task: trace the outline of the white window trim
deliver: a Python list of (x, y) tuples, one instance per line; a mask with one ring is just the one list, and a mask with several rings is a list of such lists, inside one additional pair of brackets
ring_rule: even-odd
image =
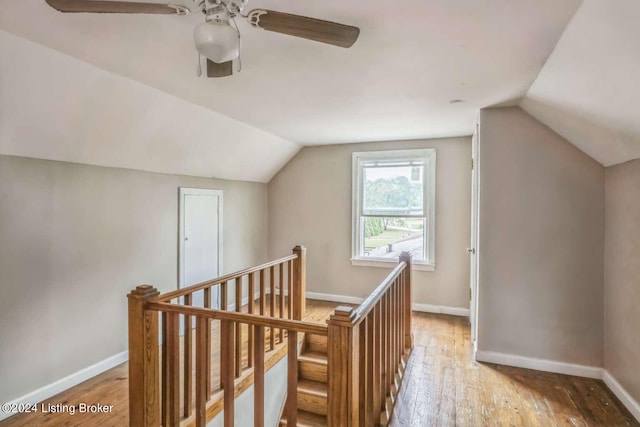
[(425, 271), (435, 271), (435, 199), (436, 177), (436, 148), (419, 149), (360, 152), (353, 152), (352, 157), (352, 252), (351, 263), (355, 266), (377, 267), (388, 268), (397, 263), (397, 260), (385, 258), (364, 257), (360, 256), (360, 241), (359, 237), (361, 204), (362, 202), (362, 162), (380, 159), (389, 160), (414, 159), (421, 156), (425, 160), (424, 179), (424, 191), (423, 198), (425, 206), (426, 220), (425, 229), (428, 233), (425, 245), (425, 261), (413, 261), (413, 269)]

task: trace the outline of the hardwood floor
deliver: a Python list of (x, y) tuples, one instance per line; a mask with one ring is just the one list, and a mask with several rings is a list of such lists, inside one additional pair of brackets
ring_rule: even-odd
[(433, 314), (413, 313), (414, 347), (389, 427), (457, 426), (640, 426), (632, 416), (602, 381), (484, 363), (473, 362), (469, 323), (465, 318)]
[[(463, 318), (441, 315), (413, 313), (415, 343), (391, 422), (392, 427), (416, 426), (640, 426), (601, 381), (481, 363), (472, 361), (468, 321)], [(128, 365), (125, 363), (43, 402), (46, 405), (64, 404), (76, 408), (80, 403), (114, 405), (111, 413), (47, 413), (20, 414), (0, 422), (1, 426), (128, 426)], [(308, 300), (305, 320), (318, 321), (327, 318), (338, 304)]]

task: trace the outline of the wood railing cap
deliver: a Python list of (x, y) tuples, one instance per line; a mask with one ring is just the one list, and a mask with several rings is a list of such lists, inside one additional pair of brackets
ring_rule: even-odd
[(160, 295), (159, 291), (151, 285), (143, 284), (144, 285), (139, 285), (127, 296), (130, 297), (142, 299), (147, 299), (155, 297)]
[(412, 255), (411, 252), (404, 251), (400, 253), (399, 260), (400, 261), (408, 261), (412, 259)]
[(328, 322), (335, 323), (352, 323), (355, 317), (356, 313), (353, 307), (342, 306), (338, 306), (330, 317)]
[(296, 245), (293, 249), (293, 251), (305, 251), (308, 249), (305, 246), (301, 245)]

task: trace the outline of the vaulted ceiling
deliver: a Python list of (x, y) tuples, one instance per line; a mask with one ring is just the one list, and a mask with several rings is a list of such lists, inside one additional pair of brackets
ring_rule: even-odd
[[(588, 34), (594, 20), (605, 18), (617, 23), (622, 18), (625, 29), (633, 13), (639, 15), (633, 0), (619, 0), (623, 7), (599, 0), (576, 0), (488, 0), (324, 1), (250, 0), (247, 10), (263, 7), (360, 26), (361, 38), (348, 50), (251, 28), (245, 21), (239, 22), (242, 38), (242, 72), (223, 79), (198, 78), (195, 73), (197, 57), (192, 38), (193, 28), (204, 19), (199, 13), (186, 16), (63, 14), (49, 8), (43, 0), (3, 1), (0, 28), (0, 153), (165, 172), (266, 182), (303, 145), (470, 135), (479, 109), (494, 105), (519, 105), (604, 164), (625, 160), (625, 155), (604, 156), (607, 135), (633, 142), (620, 144), (627, 149), (637, 141), (638, 127), (630, 127), (628, 100), (611, 100), (623, 85), (636, 84), (622, 68), (638, 66), (637, 29), (628, 27), (630, 37), (618, 52), (634, 58), (610, 58), (597, 68), (590, 63), (611, 51), (610, 43), (620, 42), (620, 28), (607, 23), (596, 35)], [(602, 85), (594, 96), (585, 93), (610, 67), (617, 67), (613, 85)], [(589, 131), (577, 130), (580, 119), (592, 126)], [(575, 72), (590, 78), (573, 79)]]

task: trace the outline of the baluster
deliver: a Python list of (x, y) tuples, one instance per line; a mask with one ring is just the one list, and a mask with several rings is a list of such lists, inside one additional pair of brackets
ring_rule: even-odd
[[(240, 322), (235, 323), (235, 376), (236, 378), (240, 377), (242, 369), (241, 363), (242, 351), (242, 326)], [(241, 277), (235, 279), (235, 294), (236, 302), (235, 304), (236, 312), (240, 313), (242, 309), (242, 282)]]
[[(183, 414), (185, 418), (190, 416), (192, 409), (193, 403), (192, 388), (193, 384), (192, 361), (192, 317), (188, 315), (184, 315), (183, 357), (184, 361), (183, 366)], [(192, 302), (192, 294), (187, 294), (184, 298), (184, 306), (191, 306)]]
[[(391, 392), (391, 387), (393, 382), (394, 374), (392, 367), (392, 360), (391, 355), (392, 351), (391, 340), (391, 328), (392, 324), (391, 313), (391, 307), (389, 295), (388, 293), (385, 293), (383, 297), (385, 301), (385, 305), (387, 309), (388, 320), (386, 323), (386, 339), (385, 344), (386, 360), (387, 364), (386, 368), (387, 376), (387, 398), (390, 398)], [(387, 405), (388, 408), (391, 405)]]
[(386, 294), (381, 297), (382, 305), (383, 333), (382, 337), (383, 355), (383, 369), (382, 408), (381, 423), (384, 425), (388, 424), (389, 418), (389, 414), (388, 410), (389, 406), (387, 403), (390, 393), (390, 389), (392, 374), (390, 368), (390, 363), (389, 340), (390, 336), (389, 332), (390, 318), (389, 320), (390, 313), (388, 300)]
[(412, 323), (412, 315), (411, 304), (412, 292), (411, 288), (412, 278), (412, 255), (408, 252), (402, 252), (399, 258), (400, 262), (405, 262), (406, 266), (404, 270), (404, 286), (405, 290), (404, 301), (403, 303), (405, 308), (405, 326), (404, 347), (409, 350), (413, 348)]
[(265, 345), (264, 341), (265, 335), (265, 327), (263, 326), (256, 325), (254, 338), (255, 341), (253, 346), (254, 350), (255, 363), (254, 374), (254, 427), (264, 427), (264, 353)]
[(403, 270), (400, 275), (399, 292), (400, 292), (399, 297), (400, 313), (401, 329), (400, 333), (401, 341), (400, 343), (401, 347), (401, 359), (406, 362), (405, 355), (405, 345), (404, 341), (405, 333), (405, 307), (404, 303), (405, 293), (405, 271)]
[(374, 425), (380, 422), (380, 353), (381, 349), (380, 338), (380, 306), (377, 302), (370, 314), (369, 330), (370, 338), (367, 344), (371, 352), (371, 365), (367, 374), (371, 378), (369, 384), (369, 393), (367, 397), (368, 403), (369, 420), (366, 425)]
[(180, 386), (179, 379), (179, 314), (175, 313), (163, 313), (163, 330), (167, 333), (163, 338), (166, 342), (165, 350), (167, 359), (163, 359), (164, 370), (163, 387), (163, 409), (165, 426), (178, 426), (180, 417), (179, 408), (180, 399), (179, 390)]
[[(207, 318), (207, 323), (208, 325), (206, 333), (207, 345), (206, 343), (207, 352), (208, 356), (206, 364), (207, 392), (207, 400), (211, 394), (212, 388), (212, 365), (211, 359), (212, 337), (211, 338), (212, 330), (212, 319)], [(211, 287), (209, 287), (204, 289), (204, 304), (205, 308), (212, 308), (212, 296)], [(224, 293), (226, 294), (226, 290)]]
[(402, 363), (403, 346), (402, 342), (403, 340), (402, 329), (403, 318), (402, 311), (401, 288), (401, 277), (398, 277), (395, 284), (396, 302), (397, 323), (396, 328), (396, 356), (398, 365), (398, 369), (401, 373)]
[(382, 385), (382, 347), (381, 336), (382, 332), (381, 313), (381, 304), (379, 301), (374, 307), (372, 314), (374, 318), (373, 325), (373, 335), (372, 340), (373, 354), (372, 363), (373, 369), (372, 392), (372, 407), (373, 420), (376, 424), (380, 422), (380, 417), (382, 405), (382, 395), (381, 391)]
[(288, 363), (287, 386), (287, 399), (286, 403), (287, 419), (287, 425), (292, 426), (297, 426), (297, 397), (298, 375), (298, 369), (297, 352), (298, 348), (297, 335), (298, 335), (296, 331), (288, 330)]
[(396, 356), (398, 367), (398, 371), (401, 375), (402, 371), (402, 361), (403, 347), (402, 340), (403, 342), (402, 328), (403, 318), (402, 311), (401, 288), (401, 277), (398, 277), (395, 284), (396, 290), (396, 311), (397, 315), (396, 336)]
[[(234, 372), (233, 368), (234, 358), (234, 346), (230, 345), (223, 345), (221, 349), (220, 364), (221, 381), (224, 392), (224, 427), (234, 427)], [(229, 343), (233, 341), (234, 337), (234, 322), (227, 320), (221, 320), (221, 343)]]
[[(270, 317), (274, 318), (276, 317), (275, 312), (276, 293), (275, 289), (275, 269), (272, 265), (269, 270), (270, 284), (270, 304), (269, 302), (270, 310)], [(274, 351), (275, 345), (275, 328), (270, 326), (270, 338), (269, 349)]]
[(228, 281), (225, 281), (219, 285), (220, 287), (220, 310), (227, 311), (228, 309)]
[(359, 385), (360, 389), (359, 394), (361, 401), (359, 408), (360, 413), (359, 418), (364, 425), (367, 426), (367, 412), (366, 408), (368, 399), (368, 389), (370, 385), (367, 374), (367, 368), (371, 363), (371, 354), (367, 350), (367, 341), (369, 340), (367, 324), (369, 320), (366, 318), (359, 324), (359, 340), (358, 345), (360, 357), (358, 366), (359, 370), (359, 376), (360, 380)]
[(260, 276), (259, 274), (260, 282), (260, 303), (259, 314), (264, 316), (265, 312), (266, 304), (265, 300), (266, 296), (265, 281), (265, 273), (264, 275), (265, 270), (260, 270)]
[(396, 308), (395, 304), (393, 286), (393, 282), (388, 292), (388, 296), (390, 309), (390, 341), (389, 345), (390, 357), (391, 390), (391, 397), (395, 396), (396, 392), (396, 384), (395, 377), (397, 369), (395, 364), (396, 360), (395, 333), (395, 326), (397, 320), (396, 313)]
[(195, 413), (196, 427), (205, 427), (207, 422), (206, 417), (206, 405), (209, 395), (207, 392), (208, 383), (207, 378), (207, 361), (210, 357), (207, 345), (207, 330), (210, 330), (208, 318), (202, 317), (196, 317), (196, 359), (195, 363), (196, 367), (195, 384), (195, 407), (196, 405)]
[[(255, 302), (254, 300), (255, 296), (255, 273), (250, 273), (248, 277), (248, 311), (250, 314), (254, 314)], [(250, 369), (253, 365), (254, 355), (254, 342), (253, 338), (254, 334), (254, 325), (248, 325), (248, 352), (247, 357), (248, 359), (247, 364)]]
[(288, 274), (287, 278), (288, 284), (288, 294), (287, 298), (288, 310), (288, 319), (293, 319), (293, 306), (292, 302), (293, 292), (293, 262), (291, 259), (288, 263)]
[(387, 360), (387, 352), (386, 348), (388, 344), (387, 341), (388, 336), (387, 332), (388, 314), (387, 305), (385, 300), (383, 296), (380, 301), (381, 307), (381, 346), (382, 350), (381, 359), (381, 397), (383, 404), (383, 410), (387, 394), (388, 381)]
[[(284, 319), (284, 294), (285, 292), (283, 284), (284, 284), (284, 262), (279, 265), (279, 317)], [(284, 329), (280, 327), (279, 336), (279, 343), (283, 343), (284, 333)]]

